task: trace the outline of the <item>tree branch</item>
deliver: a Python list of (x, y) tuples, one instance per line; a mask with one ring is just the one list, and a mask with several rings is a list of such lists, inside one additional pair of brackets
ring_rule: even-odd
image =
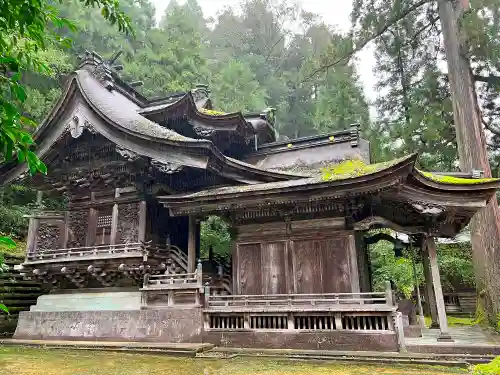
[(344, 56), (327, 64), (323, 65), (316, 69), (310, 74), (304, 78), (302, 82), (307, 81), (319, 73), (329, 68), (334, 66), (347, 59), (349, 59), (355, 54), (363, 49), (367, 45), (372, 41), (376, 39), (385, 33), (390, 27), (404, 18), (409, 14), (416, 10), (422, 6), (432, 1), (433, 0), (421, 0), (413, 5), (409, 7), (404, 11), (393, 17), (379, 30), (375, 34), (361, 42), (361, 43), (349, 52)]

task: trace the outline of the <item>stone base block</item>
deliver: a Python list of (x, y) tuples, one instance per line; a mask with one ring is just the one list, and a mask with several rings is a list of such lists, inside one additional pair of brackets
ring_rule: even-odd
[(422, 337), (422, 330), (420, 325), (411, 325), (404, 327), (404, 336), (408, 338), (411, 338)]
[(202, 342), (203, 321), (201, 308), (193, 308), (179, 309), (170, 309), (118, 311), (62, 311), (44, 312), (33, 311), (20, 313), (17, 327), (13, 338), (22, 339), (69, 340), (96, 340), (119, 341), (151, 341), (176, 343), (181, 342)]
[(251, 331), (221, 332), (222, 331), (205, 331), (204, 336), (204, 342), (210, 343), (217, 346), (226, 347), (256, 348), (267, 349), (298, 349), (321, 350), (369, 351), (378, 351), (395, 352), (399, 351), (396, 334), (391, 332), (385, 333), (367, 333), (348, 331), (322, 332), (301, 332)]
[(72, 292), (48, 294), (38, 297), (36, 305), (30, 307), (30, 311), (46, 312), (69, 311), (101, 311), (108, 310), (112, 311), (127, 310), (139, 310), (141, 307), (141, 292), (137, 291), (114, 291), (110, 292), (94, 291), (83, 292), (77, 291)]

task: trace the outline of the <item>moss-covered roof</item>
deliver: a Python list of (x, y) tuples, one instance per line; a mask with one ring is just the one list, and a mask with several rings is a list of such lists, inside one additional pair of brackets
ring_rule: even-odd
[(199, 108), (198, 111), (203, 114), (213, 116), (226, 115), (227, 113), (220, 111), (207, 109), (203, 108)]
[(376, 173), (410, 159), (414, 157), (414, 155), (409, 156), (397, 159), (387, 162), (367, 165), (359, 160), (348, 160), (322, 169), (322, 173), (318, 175), (306, 178), (302, 178), (295, 180), (266, 183), (262, 183), (250, 185), (234, 186), (223, 187), (201, 191), (196, 193), (185, 195), (184, 198), (197, 198), (249, 192), (266, 191), (277, 189), (298, 187), (302, 186), (322, 184), (331, 181), (336, 181), (354, 179), (362, 176)]
[(413, 155), (395, 159), (390, 161), (373, 164), (366, 164), (361, 160), (347, 160), (343, 162), (326, 167), (322, 169), (322, 176), (324, 181), (333, 181), (359, 177), (372, 174), (391, 167), (407, 160), (413, 157)]
[(496, 178), (464, 178), (451, 176), (434, 174), (434, 173), (417, 170), (419, 174), (431, 181), (447, 185), (476, 185), (494, 182), (500, 182), (500, 179)]

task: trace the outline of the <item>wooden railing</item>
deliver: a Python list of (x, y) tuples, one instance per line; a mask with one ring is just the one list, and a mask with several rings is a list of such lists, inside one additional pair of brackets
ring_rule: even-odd
[(391, 296), (386, 292), (374, 292), (370, 293), (347, 293), (325, 294), (288, 294), (266, 295), (210, 295), (206, 296), (206, 309), (232, 309), (236, 308), (253, 309), (257, 308), (274, 309), (303, 308), (307, 307), (317, 309), (322, 309), (327, 308), (344, 310), (342, 306), (351, 306), (366, 307), (366, 310), (379, 309), (381, 307), (394, 308)]
[(144, 248), (141, 243), (127, 243), (125, 244), (103, 245), (84, 247), (54, 249), (38, 250), (32, 253), (28, 253), (26, 259), (27, 263), (54, 259), (58, 260), (75, 257), (95, 257), (112, 256), (118, 254), (122, 254), (141, 253)]
[(201, 288), (203, 287), (202, 278), (202, 273), (197, 271), (193, 273), (178, 274), (156, 275), (152, 275), (146, 274), (144, 277), (144, 281), (142, 290), (155, 289), (153, 290), (168, 289), (184, 289)]
[(203, 281), (203, 276), (201, 268), (201, 263), (199, 263), (197, 269), (194, 273), (153, 275), (147, 274), (144, 277), (143, 287), (140, 289), (142, 293), (142, 309), (152, 308), (171, 307), (182, 305), (201, 306), (201, 296), (204, 292)]
[(187, 254), (178, 247), (174, 245), (154, 245), (151, 247), (156, 250), (160, 251), (169, 256), (173, 261), (179, 265), (184, 272), (187, 272), (187, 262), (188, 264)]

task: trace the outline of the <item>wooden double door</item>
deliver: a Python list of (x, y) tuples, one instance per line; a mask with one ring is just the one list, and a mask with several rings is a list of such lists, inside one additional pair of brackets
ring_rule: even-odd
[(237, 243), (233, 260), (233, 289), (236, 294), (245, 295), (278, 294), (307, 294), (356, 292), (352, 278), (358, 278), (353, 236), (345, 236), (335, 236), (318, 239), (311, 238), (305, 239), (292, 239), (272, 241)]

